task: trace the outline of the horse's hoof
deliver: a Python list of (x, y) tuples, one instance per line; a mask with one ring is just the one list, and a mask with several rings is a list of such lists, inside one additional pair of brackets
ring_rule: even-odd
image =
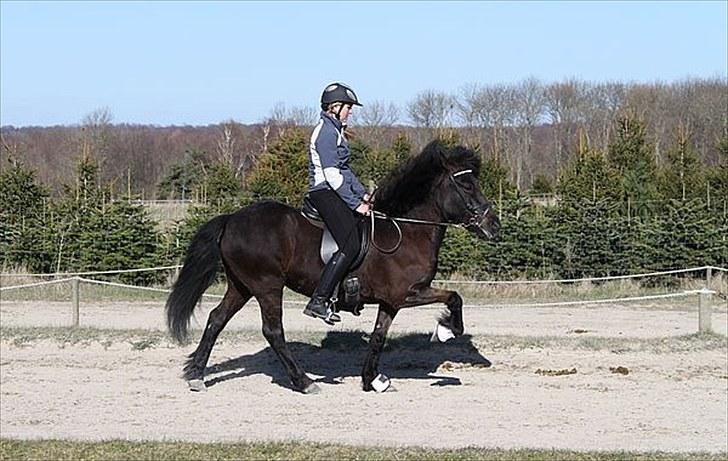
[(188, 381), (188, 384), (190, 391), (197, 392), (203, 392), (207, 390), (207, 388), (203, 380), (201, 379), (193, 379)]
[(434, 332), (430, 339), (431, 342), (439, 342), (444, 343), (451, 339), (455, 338), (455, 334), (451, 329), (447, 327), (442, 325), (438, 322)]
[(319, 394), (321, 391), (320, 387), (314, 382), (313, 382), (307, 386), (302, 392), (307, 395)]
[(391, 388), (391, 383), (390, 379), (386, 376), (380, 373), (375, 378), (372, 382), (371, 386), (377, 393), (381, 393), (385, 392)]

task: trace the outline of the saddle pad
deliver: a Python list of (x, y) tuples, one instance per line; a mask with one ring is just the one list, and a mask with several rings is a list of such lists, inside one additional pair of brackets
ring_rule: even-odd
[[(335, 240), (327, 227), (323, 225), (323, 231), (320, 249), (320, 256), (323, 263), (326, 264), (333, 256), (339, 248)], [(369, 240), (370, 226), (368, 220), (364, 220), (359, 224), (359, 228), (361, 237), (361, 242), (359, 254), (352, 264), (349, 270), (354, 270), (361, 264), (369, 249)]]

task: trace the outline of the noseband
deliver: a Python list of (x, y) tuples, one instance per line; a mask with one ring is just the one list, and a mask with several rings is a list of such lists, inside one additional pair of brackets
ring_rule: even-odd
[(492, 238), (492, 234), (488, 231), (484, 225), (484, 223), (491, 209), (489, 205), (483, 211), (468, 201), (462, 190), (461, 186), (457, 182), (454, 178), (466, 174), (473, 174), (473, 169), (466, 169), (455, 173), (449, 176), (449, 178), (455, 188), (456, 191), (463, 202), (467, 210), (470, 215), (467, 221), (460, 224), (465, 229), (474, 227), (481, 230), (490, 238)]

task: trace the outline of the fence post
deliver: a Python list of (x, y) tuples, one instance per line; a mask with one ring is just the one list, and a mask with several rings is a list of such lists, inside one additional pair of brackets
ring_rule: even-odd
[(80, 302), (79, 300), (80, 288), (79, 290), (80, 282), (79, 284), (80, 278), (78, 277), (74, 277), (71, 282), (72, 288), (72, 327), (79, 327), (79, 306)]
[(711, 300), (712, 290), (704, 289), (698, 292), (699, 297), (698, 322), (698, 333), (705, 333), (712, 332), (711, 315)]
[(712, 266), (708, 266), (706, 269), (706, 287), (707, 289), (711, 289), (712, 277)]

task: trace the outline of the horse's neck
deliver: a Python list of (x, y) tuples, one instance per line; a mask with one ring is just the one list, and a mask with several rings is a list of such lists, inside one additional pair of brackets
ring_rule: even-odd
[(429, 202), (419, 205), (404, 213), (404, 217), (435, 222), (441, 222), (445, 219), (441, 215), (438, 207), (434, 204)]
[[(405, 212), (404, 217), (409, 218), (433, 222), (434, 223), (443, 221), (444, 219), (439, 212), (439, 208), (432, 203), (426, 203), (413, 208), (406, 213)], [(416, 224), (412, 226), (417, 229), (419, 233), (427, 234), (432, 242), (435, 243), (434, 251), (438, 251), (444, 237), (445, 230), (443, 226), (429, 225), (422, 225)]]

